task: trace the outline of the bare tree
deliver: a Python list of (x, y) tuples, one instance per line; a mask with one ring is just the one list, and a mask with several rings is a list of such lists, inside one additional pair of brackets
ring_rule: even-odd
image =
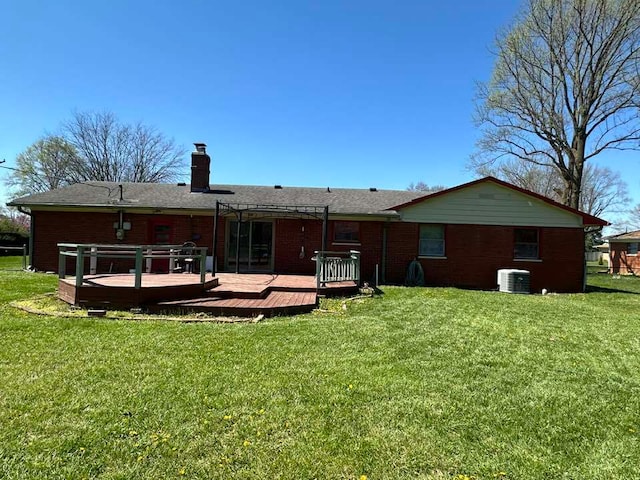
[[(607, 167), (603, 167), (593, 164), (587, 164), (583, 170), (582, 187), (579, 206), (581, 211), (597, 216), (605, 214), (618, 215), (626, 211), (630, 201), (627, 184), (623, 181), (619, 173), (614, 171)], [(512, 159), (496, 165), (483, 165), (476, 169), (476, 173), (483, 176), (493, 176), (528, 190), (538, 193), (561, 203), (563, 202), (564, 185), (561, 177), (553, 166), (544, 166), (518, 159)]]
[(601, 216), (607, 214), (616, 216), (626, 211), (631, 200), (628, 194), (628, 187), (619, 174), (606, 167), (600, 167), (596, 165), (587, 164), (583, 173), (582, 189), (580, 199), (580, 210), (596, 216)]
[(79, 166), (79, 159), (73, 146), (60, 136), (48, 135), (38, 140), (17, 156), (16, 161), (16, 166), (5, 180), (6, 185), (15, 189), (15, 194), (20, 195), (42, 192), (68, 185)]
[(634, 208), (627, 212), (627, 215), (618, 220), (612, 227), (612, 230), (618, 233), (622, 233), (626, 231), (631, 231), (640, 230), (640, 204), (636, 204)]
[(575, 208), (580, 208), (585, 162), (608, 149), (638, 149), (640, 137), (640, 81), (639, 70), (640, 44), (640, 0), (528, 0), (526, 6), (511, 29), (498, 37), (496, 65), (490, 82), (480, 86), (476, 119), (483, 128), (478, 153), (471, 158), (474, 166), (518, 159), (544, 167), (554, 167), (562, 183), (561, 202)]
[(167, 138), (153, 127), (140, 123), (133, 125), (121, 123), (112, 112), (76, 112), (71, 119), (63, 124), (64, 136), (77, 150), (81, 163), (73, 177), (75, 181), (97, 180), (108, 181), (153, 182), (166, 182), (176, 180), (184, 166), (185, 150), (177, 146), (173, 140)]
[(423, 192), (427, 194), (433, 193), (444, 190), (448, 187), (441, 185), (437, 185), (429, 186), (424, 181), (419, 181), (415, 183), (411, 182), (407, 188), (408, 191)]

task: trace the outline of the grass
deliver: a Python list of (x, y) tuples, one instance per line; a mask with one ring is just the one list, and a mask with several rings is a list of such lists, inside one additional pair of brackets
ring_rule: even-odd
[(148, 478), (254, 478), (435, 479), (637, 478), (640, 461), (640, 294), (640, 279), (591, 275), (589, 294), (528, 296), (449, 289), (411, 289), (387, 286), (381, 297), (349, 302), (347, 310), (275, 319), (256, 324), (190, 324), (33, 316), (9, 307), (7, 302), (54, 290), (56, 277), (3, 270), (0, 281), (0, 478), (90, 478), (113, 479)]

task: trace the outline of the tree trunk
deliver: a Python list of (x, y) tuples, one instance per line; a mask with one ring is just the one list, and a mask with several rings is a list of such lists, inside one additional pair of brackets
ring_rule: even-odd
[(580, 203), (583, 173), (584, 168), (586, 143), (586, 134), (582, 132), (574, 135), (571, 147), (566, 153), (567, 161), (567, 168), (561, 170), (565, 186), (564, 200), (563, 203), (571, 208), (580, 209)]

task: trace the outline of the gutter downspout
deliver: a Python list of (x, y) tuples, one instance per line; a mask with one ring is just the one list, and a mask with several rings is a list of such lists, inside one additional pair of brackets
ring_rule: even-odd
[(16, 207), (20, 213), (30, 216), (29, 247), (29, 263), (28, 268), (33, 268), (33, 249), (34, 243), (35, 223), (33, 215), (30, 210), (26, 210), (21, 206)]
[(389, 222), (385, 222), (383, 225), (382, 238), (382, 244), (381, 267), (381, 283), (384, 284), (386, 283), (386, 274), (387, 252), (387, 234), (388, 230)]

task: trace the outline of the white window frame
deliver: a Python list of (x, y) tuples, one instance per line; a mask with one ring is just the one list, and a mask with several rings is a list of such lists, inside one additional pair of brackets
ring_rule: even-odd
[[(514, 259), (519, 260), (540, 260), (540, 229), (533, 227), (523, 227), (521, 228), (514, 228)], [(536, 232), (536, 242), (518, 242), (516, 238), (516, 232), (520, 230), (521, 231), (525, 230), (534, 231)], [(517, 250), (516, 246), (518, 245), (531, 246), (535, 245), (536, 249), (536, 256), (529, 256), (517, 255), (516, 250)]]
[[(333, 226), (333, 239), (332, 244), (337, 245), (361, 245), (361, 222), (357, 221), (343, 220), (335, 220)], [(357, 235), (357, 239), (337, 238), (337, 234), (340, 226), (346, 226), (344, 225), (356, 226), (355, 232)]]
[[(420, 224), (419, 235), (418, 256), (428, 258), (445, 258), (446, 250), (446, 238), (445, 225), (441, 224)], [(431, 238), (426, 237), (423, 233), (429, 230), (433, 232), (437, 229), (441, 234), (439, 239), (435, 237)]]

